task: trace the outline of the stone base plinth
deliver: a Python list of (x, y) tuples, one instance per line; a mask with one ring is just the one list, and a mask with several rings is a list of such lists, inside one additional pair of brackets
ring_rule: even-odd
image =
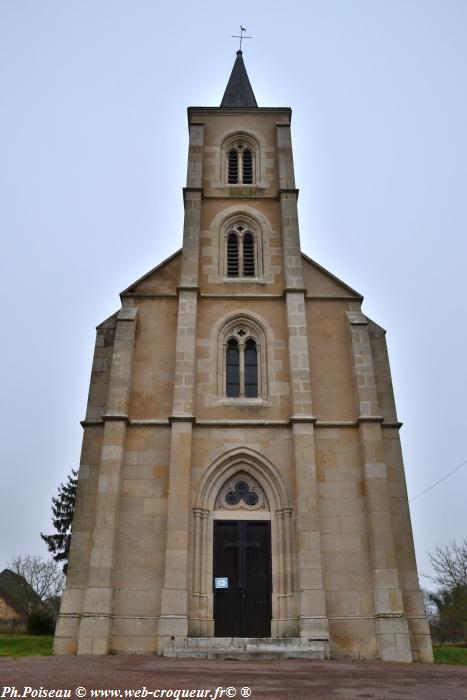
[(327, 641), (321, 640), (310, 640), (298, 638), (214, 638), (188, 637), (184, 643), (179, 642), (168, 645), (163, 652), (163, 656), (186, 658), (221, 659), (251, 660), (264, 659), (306, 658), (315, 659), (322, 659), (329, 658), (329, 645)]

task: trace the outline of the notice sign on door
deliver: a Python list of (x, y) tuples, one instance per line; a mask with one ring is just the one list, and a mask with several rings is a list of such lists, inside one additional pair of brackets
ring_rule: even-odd
[(227, 589), (228, 587), (228, 578), (226, 577), (216, 577), (215, 580), (215, 588), (218, 589)]

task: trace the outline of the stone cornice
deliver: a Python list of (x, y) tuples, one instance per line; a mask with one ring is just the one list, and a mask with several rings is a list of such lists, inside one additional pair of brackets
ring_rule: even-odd
[(181, 292), (193, 292), (197, 294), (199, 296), (200, 292), (200, 288), (197, 286), (187, 286), (189, 285), (183, 286), (182, 285), (176, 287), (177, 291), (177, 296), (179, 296)]
[(193, 424), (194, 424), (196, 420), (194, 416), (190, 415), (186, 414), (188, 415), (170, 415), (168, 419), (170, 423), (171, 424), (175, 422), (189, 422)]
[(300, 415), (295, 415), (290, 417), (289, 422), (291, 425), (299, 423), (307, 423), (316, 424), (317, 420), (318, 419), (314, 416)]
[[(275, 300), (284, 298), (285, 294), (294, 292), (299, 293), (305, 293), (305, 301), (318, 302), (347, 301), (356, 301), (355, 297), (345, 296), (314, 296), (306, 294), (306, 289), (298, 288), (286, 288), (282, 294), (278, 293), (271, 294), (257, 293), (253, 294), (209, 293), (199, 291), (199, 298), (226, 299), (237, 298), (268, 299)], [(159, 293), (153, 292), (129, 292), (123, 293), (121, 297), (139, 299), (177, 299), (178, 293), (163, 292)], [(183, 290), (194, 291), (199, 290), (199, 287), (176, 287)]]
[(199, 193), (201, 198), (204, 198), (204, 190), (203, 188), (191, 187), (184, 187), (183, 190), (183, 200), (185, 205), (186, 203), (186, 195), (192, 193)]
[(403, 422), (386, 420), (381, 417), (362, 417), (356, 420), (342, 421), (322, 421), (313, 416), (293, 416), (287, 419), (197, 419), (193, 416), (171, 416), (167, 418), (153, 419), (133, 419), (121, 414), (106, 414), (101, 419), (80, 421), (82, 428), (93, 427), (102, 427), (106, 421), (125, 421), (129, 427), (168, 427), (174, 422), (189, 422), (198, 427), (221, 427), (226, 428), (235, 427), (289, 427), (295, 423), (312, 423), (318, 428), (326, 429), (335, 428), (357, 428), (361, 422), (375, 422), (380, 423), (382, 428), (399, 429), (403, 426)]
[[(324, 302), (341, 301), (352, 302), (356, 301), (355, 297), (345, 296), (314, 296), (306, 294), (306, 290), (299, 288), (289, 288), (282, 293), (269, 294), (259, 293), (251, 294), (213, 293), (199, 292), (199, 298), (208, 298), (217, 299), (246, 298), (272, 300), (283, 299), (286, 293), (292, 292), (305, 293), (305, 301), (318, 302)], [(139, 299), (177, 299), (178, 293), (163, 292), (159, 293), (153, 292), (129, 292), (123, 293), (121, 297)], [(189, 290), (194, 291), (198, 289), (197, 287), (177, 287), (177, 289)]]
[(156, 426), (170, 426), (170, 421), (168, 417), (164, 419), (129, 419), (129, 425), (133, 427), (133, 426), (137, 427)]
[[(244, 190), (241, 195), (230, 192), (227, 194), (205, 194), (203, 191), (203, 200), (250, 200), (273, 201), (280, 201), (280, 194), (273, 194), (269, 195), (260, 193), (263, 188), (259, 188), (247, 195)], [(233, 185), (228, 185), (229, 187), (233, 187)], [(215, 189), (221, 189), (221, 187), (216, 188)], [(243, 185), (239, 185), (240, 188)]]
[(117, 322), (133, 322), (136, 320), (138, 309), (132, 306), (123, 306), (119, 311), (117, 317)]
[(201, 427), (221, 427), (225, 428), (252, 427), (288, 427), (290, 423), (288, 420), (278, 420), (256, 419), (195, 419), (195, 425)]
[(175, 299), (179, 296), (175, 293), (165, 293), (135, 292), (123, 293), (121, 297), (130, 298), (136, 298), (134, 299), (143, 298), (157, 298), (164, 299), (168, 298)]
[(350, 296), (343, 295), (337, 296), (327, 296), (309, 295), (305, 295), (305, 301), (319, 302), (324, 301), (341, 301), (354, 302), (363, 300), (363, 297), (357, 298)]
[(281, 197), (283, 193), (284, 194), (295, 194), (298, 200), (299, 194), (299, 189), (295, 188), (282, 188), (280, 189), (279, 190), (279, 197)]
[(285, 287), (283, 293), (284, 296), (290, 293), (297, 293), (306, 294), (307, 289), (306, 288), (296, 287), (298, 288), (292, 287)]
[(234, 107), (225, 108), (215, 107), (189, 106), (187, 110), (188, 121), (190, 125), (195, 124), (199, 126), (203, 125), (203, 122), (199, 121), (192, 121), (191, 118), (194, 115), (214, 115), (223, 116), (231, 114), (237, 115), (238, 114), (285, 114), (289, 117), (289, 121), (285, 122), (278, 122), (275, 126), (285, 126), (290, 127), (290, 122), (292, 115), (292, 111), (290, 107)]
[(228, 293), (206, 293), (200, 292), (200, 298), (211, 299), (233, 299), (231, 298), (240, 299), (261, 299), (263, 300), (270, 299), (276, 300), (284, 298), (282, 294), (267, 294), (259, 293), (255, 294), (247, 293), (246, 294), (240, 293), (234, 293), (236, 294)]
[(109, 421), (122, 421), (128, 424), (128, 415), (126, 414), (110, 413), (106, 413), (102, 415), (102, 419), (104, 422)]
[(384, 420), (384, 417), (380, 416), (366, 415), (360, 415), (357, 419), (357, 425), (360, 425), (362, 423), (378, 423), (382, 424)]
[(368, 325), (368, 320), (364, 314), (360, 311), (348, 311), (346, 312), (348, 319), (350, 325)]

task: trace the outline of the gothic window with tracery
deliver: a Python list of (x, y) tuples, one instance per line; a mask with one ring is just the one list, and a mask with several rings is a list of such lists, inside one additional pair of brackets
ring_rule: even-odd
[(228, 231), (226, 241), (226, 269), (227, 277), (255, 277), (257, 274), (257, 248), (255, 235), (241, 224), (237, 224), (232, 229)]
[(226, 179), (228, 184), (253, 184), (255, 181), (255, 149), (247, 144), (244, 139), (235, 140), (228, 148), (226, 162)]
[(227, 341), (225, 349), (225, 392), (227, 397), (232, 398), (238, 398), (243, 397), (250, 398), (254, 398), (258, 397), (258, 349), (256, 340), (242, 327), (238, 327), (230, 336)]

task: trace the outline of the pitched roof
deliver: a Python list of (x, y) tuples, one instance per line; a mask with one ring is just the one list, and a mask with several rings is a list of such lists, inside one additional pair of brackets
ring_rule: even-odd
[(236, 58), (220, 107), (223, 108), (232, 108), (250, 107), (254, 108), (258, 107), (248, 76), (243, 59), (241, 49), (236, 53)]
[(26, 617), (30, 611), (31, 606), (41, 602), (39, 597), (24, 577), (8, 569), (4, 569), (0, 574), (0, 597), (12, 608), (19, 614)]

